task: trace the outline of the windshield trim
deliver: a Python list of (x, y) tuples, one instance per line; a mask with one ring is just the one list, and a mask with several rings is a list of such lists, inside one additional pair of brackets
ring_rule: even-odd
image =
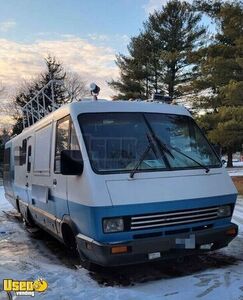
[[(210, 142), (208, 140), (204, 133), (191, 116), (181, 114), (171, 113), (164, 113), (158, 112), (160, 113), (152, 112), (131, 111), (125, 112), (127, 111), (110, 111), (108, 112), (87, 112), (81, 113), (77, 116), (79, 124), (81, 130), (85, 148), (89, 159), (89, 161), (91, 168), (95, 174), (101, 175), (124, 174), (130, 174), (132, 170), (115, 169), (117, 170), (97, 170), (92, 162), (92, 160), (89, 151), (87, 150), (84, 131), (82, 127), (82, 122), (80, 121), (80, 117), (84, 115), (99, 114), (111, 113), (114, 114), (128, 114), (126, 113), (142, 114), (143, 118), (146, 119), (146, 114), (154, 114), (161, 115), (161, 114), (169, 116), (172, 115), (178, 116), (182, 116), (191, 120), (200, 132), (202, 135), (205, 141), (208, 145), (217, 158), (220, 164), (216, 165), (207, 165), (207, 167), (211, 169), (215, 169), (222, 168), (223, 165), (220, 158)], [(204, 167), (197, 165), (199, 166), (177, 167), (173, 167), (167, 166), (163, 168), (140, 169), (136, 170), (136, 173), (142, 173), (174, 171), (193, 170), (203, 170), (206, 168), (202, 168)], [(148, 130), (151, 130), (150, 126), (149, 126)]]

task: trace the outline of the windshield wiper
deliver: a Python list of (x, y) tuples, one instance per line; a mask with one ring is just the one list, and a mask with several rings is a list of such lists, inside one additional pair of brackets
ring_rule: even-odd
[(194, 162), (206, 170), (206, 174), (207, 173), (211, 170), (208, 167), (203, 164), (199, 162), (193, 158), (182, 152), (176, 148), (171, 146), (169, 146), (169, 147), (165, 144), (155, 135), (154, 137), (159, 146), (163, 149), (165, 149), (164, 151), (170, 155), (174, 160), (175, 158), (171, 152), (171, 150), (173, 150), (187, 158)]
[(170, 157), (171, 155), (171, 158), (175, 159), (174, 155), (172, 153), (165, 143), (164, 143), (155, 135), (153, 136), (159, 147), (164, 153), (167, 153)]
[(135, 166), (130, 173), (130, 178), (133, 178), (135, 173), (136, 173), (139, 167), (144, 160), (147, 155), (151, 149), (156, 153), (156, 151), (154, 147), (154, 145), (148, 133), (146, 135), (149, 143), (147, 147), (143, 153), (142, 154)]

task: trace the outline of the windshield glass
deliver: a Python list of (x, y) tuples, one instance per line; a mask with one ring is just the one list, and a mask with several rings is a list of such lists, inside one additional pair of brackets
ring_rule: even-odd
[(198, 127), (192, 118), (186, 116), (158, 114), (152, 113), (154, 114), (146, 114), (146, 117), (155, 135), (170, 151), (172, 155), (168, 155), (165, 151), (166, 158), (167, 158), (172, 169), (179, 168), (185, 168), (198, 167), (198, 163), (208, 167), (220, 167), (221, 163)]
[[(151, 147), (141, 163), (137, 171), (150, 171), (169, 170), (193, 168), (203, 168), (194, 161), (176, 151), (177, 149), (204, 165), (210, 167), (220, 167), (221, 163), (209, 144), (193, 120), (193, 119), (187, 116), (163, 114), (159, 113), (88, 113), (79, 115), (79, 121), (83, 135), (89, 157), (93, 170), (98, 173), (112, 173), (131, 172), (146, 151), (150, 143), (148, 137), (151, 136), (155, 147)], [(170, 151), (161, 151), (154, 137), (158, 138)]]

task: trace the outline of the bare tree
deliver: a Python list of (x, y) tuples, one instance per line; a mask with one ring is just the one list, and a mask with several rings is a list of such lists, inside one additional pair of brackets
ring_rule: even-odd
[[(20, 104), (15, 100), (20, 96), (18, 95), (24, 95), (28, 93), (36, 79), (34, 79), (34, 78), (29, 81), (24, 80), (24, 79), (19, 82), (14, 91), (13, 91), (7, 96), (8, 100), (4, 106), (2, 107), (2, 111), (7, 115), (11, 116), (13, 119), (17, 120), (22, 117), (22, 112)], [(22, 97), (23, 98), (23, 102), (22, 106), (28, 101)]]
[(68, 72), (64, 81), (64, 83), (65, 89), (67, 94), (68, 102), (78, 101), (87, 96), (90, 95), (89, 90), (87, 87), (87, 84), (78, 73), (74, 72)]
[(7, 141), (9, 141), (10, 137), (10, 135), (9, 130), (8, 130), (5, 128), (3, 128), (3, 129), (0, 136), (0, 145), (4, 146)]

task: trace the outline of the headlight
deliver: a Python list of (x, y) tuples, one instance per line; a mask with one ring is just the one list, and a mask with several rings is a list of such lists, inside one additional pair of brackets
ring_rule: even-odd
[(225, 205), (227, 206), (223, 206), (219, 207), (217, 213), (218, 217), (227, 217), (231, 216), (231, 206), (229, 205)]
[(119, 232), (124, 230), (124, 223), (122, 218), (112, 218), (108, 219), (104, 219), (103, 222), (103, 229), (105, 233), (118, 232)]

